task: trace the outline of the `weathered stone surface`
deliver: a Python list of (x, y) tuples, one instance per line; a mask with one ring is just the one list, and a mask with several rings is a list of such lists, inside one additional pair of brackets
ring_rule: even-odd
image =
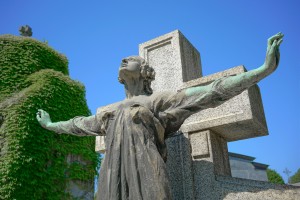
[[(155, 79), (152, 83), (153, 92), (166, 91), (177, 91), (181, 87), (183, 82), (189, 81), (198, 78), (202, 76), (201, 62), (199, 53), (187, 39), (182, 35), (180, 31), (177, 30), (146, 42), (139, 45), (139, 55), (145, 58), (149, 65), (155, 69), (156, 73)], [(168, 153), (167, 166), (171, 191), (174, 200), (190, 199), (194, 199), (193, 188), (192, 161), (190, 153), (191, 151), (189, 141), (187, 134), (184, 134), (180, 136), (167, 139), (166, 141)]]
[(152, 83), (152, 87), (154, 92), (163, 91), (177, 91), (182, 85), (182, 83), (193, 79), (198, 78), (203, 75), (202, 74), (200, 56), (199, 52), (195, 49), (191, 43), (182, 35), (180, 31), (177, 30), (172, 32), (151, 40), (146, 42), (139, 45), (139, 55), (145, 59), (149, 64), (149, 65), (155, 69), (156, 73), (155, 79)]
[(192, 159), (190, 155), (191, 149), (189, 144), (189, 140), (187, 134), (181, 134), (181, 135), (174, 137), (169, 138), (166, 140), (168, 156), (167, 157), (167, 163), (166, 161), (168, 173), (170, 186), (173, 199), (174, 200), (190, 199), (194, 199), (193, 188), (193, 184), (194, 184), (193, 180), (192, 169)]
[[(228, 158), (227, 142), (221, 137), (217, 134), (211, 131), (207, 130), (189, 134), (189, 137), (191, 141), (192, 151), (202, 148), (199, 146), (206, 146), (210, 153), (202, 152), (206, 154), (201, 155), (193, 156), (193, 160), (192, 164), (194, 185), (194, 199), (219, 199), (218, 197), (220, 189), (216, 183), (215, 178), (216, 175), (221, 175), (230, 176), (230, 170)], [(200, 140), (200, 143), (196, 143), (192, 142), (193, 137), (199, 137), (204, 140)]]
[[(181, 127), (182, 132), (190, 132), (209, 129), (219, 134), (228, 141), (234, 141), (249, 138), (260, 136), (267, 135), (268, 133), (260, 92), (258, 87), (256, 85), (227, 101), (221, 105), (215, 108), (212, 108), (201, 111), (189, 117)], [(247, 70), (242, 66), (238, 66), (224, 71), (197, 79), (184, 83), (181, 89), (199, 85), (205, 85), (221, 77), (239, 74)]]
[[(193, 160), (196, 161), (200, 161), (211, 162), (214, 166), (214, 171), (213, 169), (214, 174), (231, 176), (229, 161), (228, 156), (228, 151), (227, 142), (221, 137), (217, 134), (210, 130), (206, 130), (204, 131), (194, 132), (189, 134), (190, 144), (191, 144)], [(203, 174), (205, 174), (205, 171), (203, 171)]]
[(298, 187), (287, 185), (273, 184), (268, 182), (262, 181), (257, 181), (244, 179), (236, 178), (221, 176), (216, 176), (216, 185), (217, 189), (216, 191), (218, 194), (216, 199), (229, 200), (241, 200), (239, 199), (251, 200), (300, 200), (300, 187)]

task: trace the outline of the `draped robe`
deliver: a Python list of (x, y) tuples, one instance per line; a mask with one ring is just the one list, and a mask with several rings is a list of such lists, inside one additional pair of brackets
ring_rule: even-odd
[(97, 114), (89, 117), (77, 117), (68, 121), (68, 125), (64, 124), (61, 125), (62, 132), (68, 132), (79, 136), (92, 135), (96, 136), (99, 135), (105, 136), (106, 151), (105, 158), (101, 166), (100, 177), (98, 183), (97, 200), (167, 200), (172, 199), (168, 182), (168, 177), (165, 162), (167, 158), (165, 140), (169, 134), (173, 133), (178, 130), (186, 118), (198, 111), (219, 105), (233, 95), (223, 91), (221, 86), (222, 79), (220, 79), (207, 86), (206, 92), (195, 95), (188, 95), (183, 91), (176, 93), (169, 92), (157, 93), (150, 95), (141, 95), (104, 107), (98, 109)]

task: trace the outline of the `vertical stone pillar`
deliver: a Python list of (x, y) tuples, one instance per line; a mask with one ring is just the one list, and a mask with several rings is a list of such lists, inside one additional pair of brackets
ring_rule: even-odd
[(168, 154), (166, 163), (169, 177), (170, 186), (173, 198), (173, 200), (194, 199), (193, 189), (194, 185), (192, 169), (191, 149), (189, 140), (187, 134), (182, 134), (178, 132), (180, 135), (173, 137), (167, 139), (166, 142)]
[(229, 161), (228, 157), (228, 153), (227, 142), (220, 136), (212, 131), (208, 130), (203, 130), (205, 131), (201, 131), (190, 133), (189, 136), (192, 152), (192, 166), (193, 170), (194, 190), (194, 199), (204, 199), (202, 200), (211, 199), (219, 199), (215, 195), (219, 194), (216, 192), (218, 189), (215, 183), (215, 175), (223, 175), (230, 176), (231, 174)]
[[(181, 88), (184, 82), (192, 80), (201, 77), (202, 75), (200, 56), (199, 52), (193, 46), (178, 30), (172, 32), (146, 42), (139, 45), (139, 54), (148, 62), (150, 66), (154, 68), (156, 72), (155, 80), (152, 83), (153, 92), (164, 91), (171, 91), (176, 92)], [(171, 190), (174, 200), (190, 199), (194, 199), (193, 190), (192, 162), (190, 144), (187, 134), (180, 134), (179, 136), (173, 137), (166, 140), (168, 153), (167, 166)]]

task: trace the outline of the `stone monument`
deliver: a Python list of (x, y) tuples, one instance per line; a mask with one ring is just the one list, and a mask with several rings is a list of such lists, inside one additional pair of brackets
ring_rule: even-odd
[[(227, 142), (268, 135), (268, 131), (261, 98), (260, 91), (257, 85), (254, 85), (248, 89), (217, 107), (203, 110), (193, 115), (186, 120), (179, 130), (183, 133), (181, 136), (167, 139), (168, 153), (167, 169), (169, 174), (171, 187), (174, 199), (251, 199), (292, 199), (299, 195), (300, 191), (293, 188), (288, 189), (285, 187), (264, 182), (259, 182), (231, 177), (227, 145)], [(218, 73), (203, 77), (202, 74), (200, 54), (184, 36), (180, 31), (177, 30), (146, 42), (139, 45), (139, 54), (146, 59), (150, 66), (154, 67), (157, 73), (156, 80), (153, 81), (153, 87), (154, 91), (179, 91), (191, 87), (201, 85), (205, 85), (219, 78), (242, 73), (248, 70), (243, 66), (238, 66)], [(249, 192), (257, 191), (257, 195), (249, 194)], [(172, 76), (167, 72), (172, 69)]]
[[(293, 188), (288, 188), (284, 191), (278, 186), (271, 184), (231, 178), (228, 157), (227, 142), (259, 136), (268, 134), (258, 87), (254, 84), (276, 69), (279, 59), (279, 53), (278, 49), (284, 35), (280, 33), (269, 39), (266, 63), (260, 68), (247, 72), (244, 67), (240, 66), (202, 78), (200, 57), (199, 53), (179, 31), (175, 31), (140, 45), (140, 56), (144, 58), (128, 57), (122, 61), (119, 73), (119, 81), (124, 84), (128, 100), (100, 108), (95, 116), (78, 118), (63, 122), (52, 123), (47, 113), (41, 110), (36, 117), (44, 128), (61, 133), (68, 133), (80, 135), (97, 135), (97, 141), (96, 150), (107, 154), (101, 170), (99, 199), (239, 199), (260, 196), (248, 192), (254, 191), (270, 197), (268, 189), (274, 189), (270, 196), (276, 197), (294, 197), (298, 191)], [(153, 68), (157, 73), (152, 85), (153, 93), (149, 84), (154, 78)], [(165, 165), (161, 163), (161, 159), (167, 160), (166, 169), (168, 176), (165, 173)], [(169, 155), (165, 156), (165, 140)], [(162, 158), (158, 158), (153, 150), (160, 153)], [(140, 96), (141, 91), (150, 97)], [(150, 134), (151, 130), (155, 130), (154, 137)], [(144, 84), (139, 83), (141, 77)], [(141, 125), (147, 128), (142, 130)]]
[[(167, 163), (170, 180), (174, 179), (171, 183), (174, 195), (177, 199), (192, 199), (198, 196), (202, 196), (206, 193), (210, 194), (214, 192), (213, 182), (208, 178), (215, 176), (213, 174), (230, 176), (230, 170), (227, 146), (227, 142), (259, 136), (267, 134), (267, 128), (259, 91), (257, 84), (219, 106), (215, 108), (211, 108), (198, 112), (187, 119), (181, 127), (184, 136), (176, 138), (170, 138), (168, 141), (169, 158)], [(140, 55), (146, 59), (150, 66), (153, 66), (157, 72), (156, 80), (153, 83), (153, 89), (159, 91), (166, 91), (171, 90), (176, 91), (195, 86), (202, 85), (206, 85), (214, 80), (223, 77), (242, 73), (246, 71), (244, 67), (240, 66), (218, 73), (209, 76), (203, 77), (201, 71), (200, 54), (186, 38), (179, 31), (175, 31), (144, 43), (140, 45)], [(166, 71), (172, 69), (173, 75), (175, 75), (170, 77)], [(196, 188), (190, 187), (193, 183)], [(165, 85), (160, 83), (165, 81)], [(186, 183), (189, 187), (185, 188)], [(186, 155), (182, 154), (186, 151)], [(181, 170), (181, 174), (177, 172)]]

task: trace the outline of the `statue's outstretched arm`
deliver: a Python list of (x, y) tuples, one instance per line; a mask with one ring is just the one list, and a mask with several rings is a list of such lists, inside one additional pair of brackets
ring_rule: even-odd
[[(268, 45), (265, 62), (262, 66), (256, 69), (233, 76), (228, 77), (221, 80), (223, 81), (217, 80), (215, 81), (219, 81), (218, 85), (219, 91), (218, 92), (222, 94), (227, 99), (239, 94), (240, 93), (258, 82), (270, 74), (275, 71), (278, 66), (280, 57), (279, 48), (282, 41), (283, 35), (282, 33), (278, 33), (268, 39)], [(214, 83), (210, 85), (206, 86), (200, 86), (186, 89), (184, 93), (188, 96), (195, 96), (193, 95), (208, 93)]]
[(56, 122), (54, 123), (51, 121), (50, 116), (47, 112), (41, 109), (39, 109), (36, 117), (41, 126), (46, 129), (60, 134), (61, 133), (71, 134), (79, 136), (93, 135), (95, 136), (99, 135), (103, 135), (100, 130), (100, 125), (98, 121), (94, 115), (93, 116), (85, 117), (76, 117), (67, 121)]

